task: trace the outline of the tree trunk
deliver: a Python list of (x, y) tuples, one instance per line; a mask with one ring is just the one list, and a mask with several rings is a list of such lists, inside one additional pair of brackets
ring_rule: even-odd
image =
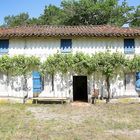
[(108, 103), (110, 100), (110, 84), (109, 77), (106, 77), (106, 81), (107, 91), (108, 94), (106, 99), (106, 103)]
[(52, 91), (54, 91), (54, 74), (52, 74), (52, 82), (51, 80), (52, 84)]
[(24, 75), (24, 84), (23, 89), (26, 93), (26, 95), (24, 97), (24, 102), (25, 100), (28, 96), (28, 90), (27, 77), (28, 76)]

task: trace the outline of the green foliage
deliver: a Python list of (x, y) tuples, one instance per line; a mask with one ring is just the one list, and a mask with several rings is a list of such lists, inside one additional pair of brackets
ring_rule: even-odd
[(58, 73), (57, 72), (57, 59), (56, 54), (54, 55), (51, 56), (51, 55), (47, 58), (46, 62), (45, 60), (41, 67), (41, 70), (43, 74), (47, 73), (51, 75)]
[(92, 73), (93, 73), (92, 68), (91, 61), (91, 57), (89, 55), (82, 53), (76, 53), (73, 57), (73, 71), (78, 74), (83, 75), (88, 75)]
[(60, 8), (53, 5), (48, 5), (50, 6), (45, 6), (44, 12), (39, 18), (43, 25), (46, 25), (44, 24), (49, 25), (57, 25), (61, 24), (62, 14), (62, 10)]
[(73, 55), (71, 54), (57, 54), (57, 56), (56, 56), (58, 59), (58, 65), (57, 63), (58, 72), (62, 72), (60, 73), (65, 74), (69, 72), (72, 72), (73, 71), (72, 67), (73, 69)]
[(10, 16), (6, 16), (4, 19), (4, 25), (2, 26), (8, 26), (12, 27), (16, 26), (25, 25), (28, 23), (29, 17), (28, 13), (20, 13), (19, 15), (13, 16), (15, 15)]
[(48, 57), (44, 63), (42, 65), (42, 71), (45, 75), (45, 73), (49, 73), (49, 74), (53, 75), (57, 73), (60, 73), (65, 74), (72, 71), (73, 63), (73, 55), (71, 54), (55, 54), (53, 55)]
[[(140, 71), (140, 56), (135, 55), (134, 58), (130, 59), (126, 58), (123, 54), (117, 53), (103, 52), (90, 55), (79, 52), (80, 53), (72, 54), (64, 54), (58, 53), (50, 56), (41, 64), (40, 59), (34, 56), (29, 57), (24, 55), (19, 55), (11, 57), (5, 55), (1, 57), (0, 58), (0, 71), (4, 73), (8, 76), (8, 75), (19, 76), (23, 76), (25, 80), (25, 85), (26, 85), (24, 89), (27, 91), (28, 87), (27, 86), (27, 78), (32, 72), (33, 71), (42, 71), (43, 75), (47, 73), (53, 76), (58, 73), (64, 74), (73, 73), (80, 75), (87, 75), (91, 76), (93, 74), (99, 73), (103, 75), (104, 75), (106, 83), (108, 94), (107, 101), (109, 101), (110, 95), (110, 79), (121, 73), (125, 73), (134, 72)], [(8, 79), (7, 82), (8, 84)]]
[[(120, 26), (129, 21), (130, 17), (129, 18), (130, 11), (134, 10), (133, 9), (133, 8), (128, 6), (126, 1), (125, 1), (120, 5), (119, 5), (117, 0), (78, 0), (80, 1), (74, 0), (70, 0), (68, 1), (64, 0), (62, 1), (62, 5), (64, 12), (65, 16), (64, 17), (64, 24), (69, 25), (95, 25), (110, 24), (114, 24)], [(102, 16), (102, 20), (101, 18)]]
[(104, 75), (107, 77), (112, 77), (122, 71), (119, 70), (122, 69), (125, 63), (125, 59), (124, 55), (118, 53), (114, 53), (112, 54), (108, 52), (104, 52), (106, 53), (99, 53), (95, 55), (96, 59), (97, 62), (96, 62), (98, 66), (98, 71), (99, 71)]
[(106, 102), (109, 102), (110, 96), (110, 79), (122, 72), (122, 70), (124, 66), (125, 62), (125, 58), (124, 55), (117, 53), (112, 53), (107, 52), (103, 53), (99, 53), (95, 55), (98, 67), (98, 69), (97, 67), (98, 71), (102, 73), (103, 76), (104, 74), (105, 78), (106, 84), (108, 95), (106, 99)]
[(10, 26), (10, 27), (22, 25), (96, 25), (111, 24), (121, 26), (129, 22), (131, 26), (139, 26), (140, 24), (139, 20), (140, 14), (139, 6), (136, 8), (133, 7), (128, 5), (126, 0), (125, 0), (121, 3), (120, 4), (118, 0), (62, 0), (60, 8), (54, 5), (45, 6), (43, 13), (37, 18), (30, 18), (28, 14), (29, 13), (22, 13), (17, 15), (7, 16), (4, 19), (4, 25), (2, 26)]
[[(59, 21), (57, 24), (57, 25), (61, 24), (68, 25), (95, 25), (112, 24), (116, 25), (121, 26), (126, 23), (132, 19), (132, 15), (131, 12), (133, 11), (134, 7), (132, 7), (128, 6), (127, 2), (125, 1), (122, 2), (122, 4), (119, 4), (118, 0), (76, 0), (63, 0), (61, 3), (61, 8), (58, 9), (53, 11), (54, 16), (52, 15), (51, 19), (58, 17)], [(48, 19), (49, 23), (48, 21), (49, 24), (53, 23), (52, 21)], [(51, 9), (48, 8), (47, 10), (48, 14), (50, 10), (51, 13)], [(57, 12), (57, 11), (61, 11), (62, 12)], [(44, 15), (48, 15), (46, 14), (44, 13)], [(101, 18), (102, 16), (102, 20)], [(61, 22), (60, 20), (61, 18)]]
[(134, 13), (132, 22), (130, 24), (131, 26), (136, 27), (140, 27), (140, 5), (138, 6), (137, 7)]
[(122, 69), (124, 69), (126, 65), (126, 60), (123, 54), (115, 53), (109, 53), (109, 52), (93, 54), (92, 56), (79, 52), (81, 53), (72, 54), (54, 54), (53, 56), (49, 56), (45, 62), (44, 61), (43, 68), (44, 72), (53, 75), (57, 73), (60, 73), (65, 74), (69, 72), (73, 72), (79, 75), (91, 75), (98, 72), (105, 76), (107, 89), (108, 93), (107, 101), (109, 101), (110, 97), (110, 79), (122, 72)]
[(38, 70), (40, 65), (40, 61), (39, 58), (38, 58), (34, 56), (28, 57), (29, 56), (20, 55), (16, 55), (18, 56), (14, 56), (12, 59), (13, 63), (13, 70), (14, 68), (13, 73), (15, 75), (25, 75), (23, 76), (30, 74), (32, 71), (37, 70)]
[(135, 55), (133, 59), (127, 59), (125, 64), (126, 66), (125, 71), (133, 73), (134, 72), (140, 71), (140, 56), (136, 55)]
[(7, 75), (7, 86), (9, 86), (9, 75), (14, 76), (23, 76), (24, 78), (24, 85), (23, 90), (27, 91), (28, 90), (27, 83), (27, 78), (28, 80), (27, 76), (31, 74), (32, 71), (37, 70), (38, 70), (40, 65), (40, 61), (39, 58), (35, 57), (36, 56), (27, 57), (23, 55), (13, 56), (15, 57), (10, 57), (6, 55), (2, 55), (4, 56), (0, 57), (0, 71), (5, 74)]
[(77, 74), (84, 75), (90, 75), (96, 72), (100, 72), (104, 75), (106, 76), (113, 77), (116, 73), (116, 69), (118, 73), (119, 69), (123, 69), (124, 65), (126, 61), (124, 56), (123, 54), (115, 53), (112, 54), (108, 52), (102, 53), (93, 54), (92, 56), (79, 52), (81, 53), (71, 54), (55, 54), (51, 56), (50, 55), (42, 65), (42, 68), (45, 73), (53, 74), (60, 73), (65, 74), (69, 72), (73, 72)]
[(2, 55), (4, 56), (0, 57), (0, 70), (2, 73), (9, 74), (13, 72), (13, 66), (12, 63), (13, 65), (12, 60), (9, 56), (6, 55)]

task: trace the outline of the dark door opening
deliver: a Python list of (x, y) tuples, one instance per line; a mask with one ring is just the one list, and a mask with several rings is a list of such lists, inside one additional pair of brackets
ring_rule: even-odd
[(73, 76), (73, 101), (83, 101), (87, 102), (88, 101), (87, 88), (87, 76)]

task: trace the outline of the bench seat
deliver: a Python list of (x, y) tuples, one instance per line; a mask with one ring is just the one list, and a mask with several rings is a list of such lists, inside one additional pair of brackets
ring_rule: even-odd
[(38, 101), (61, 101), (62, 105), (65, 101), (68, 101), (70, 99), (66, 97), (34, 97), (36, 98), (32, 98), (35, 103), (37, 104)]

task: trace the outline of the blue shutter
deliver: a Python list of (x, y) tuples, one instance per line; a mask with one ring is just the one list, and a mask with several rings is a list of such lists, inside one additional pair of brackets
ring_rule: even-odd
[(61, 52), (62, 52), (66, 53), (71, 52), (72, 46), (72, 40), (70, 39), (61, 39), (61, 47), (60, 45)]
[(33, 73), (33, 93), (40, 93), (42, 90), (42, 85), (41, 76), (39, 72), (35, 71)]
[(130, 54), (135, 52), (135, 44), (134, 39), (124, 39), (124, 51), (126, 54)]
[(9, 40), (0, 40), (0, 53), (3, 54), (8, 53), (9, 44)]
[(136, 80), (135, 87), (136, 91), (140, 91), (140, 72), (136, 72)]

